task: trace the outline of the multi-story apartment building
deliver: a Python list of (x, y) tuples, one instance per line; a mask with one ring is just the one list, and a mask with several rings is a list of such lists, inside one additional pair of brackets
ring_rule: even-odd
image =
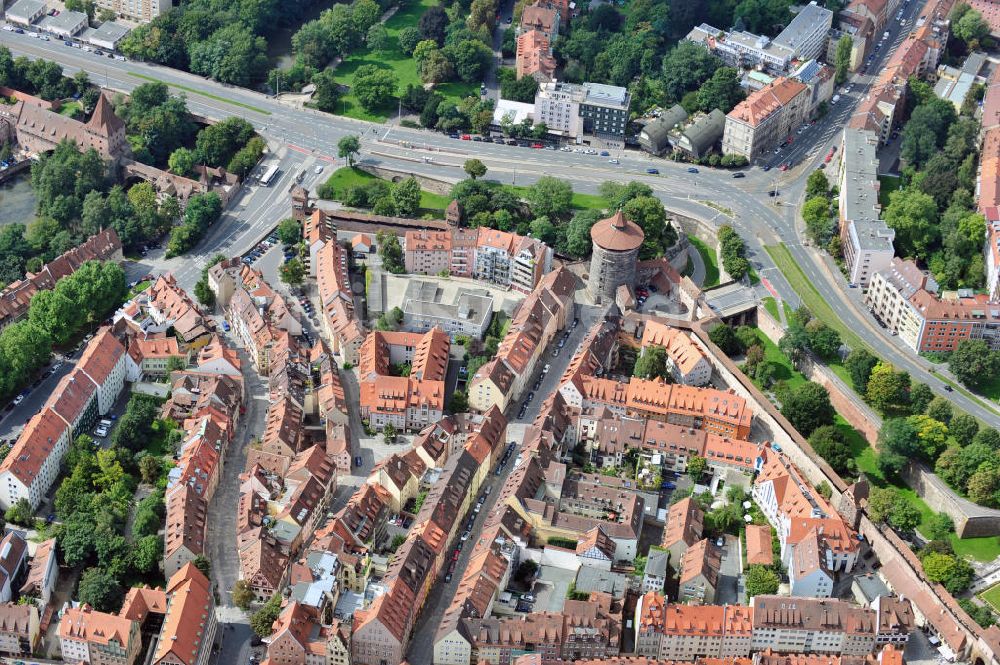
[(666, 354), (669, 370), (677, 382), (685, 385), (702, 386), (711, 381), (712, 367), (704, 351), (686, 334), (680, 330), (656, 321), (648, 321), (643, 329), (642, 344), (644, 350), (650, 346), (658, 346), (663, 348)]
[(102, 9), (107, 9), (122, 17), (142, 23), (146, 23), (166, 12), (174, 6), (172, 0), (97, 0), (97, 6)]
[(730, 67), (760, 67), (778, 73), (787, 71), (794, 56), (794, 50), (767, 37), (739, 30), (727, 31), (716, 28), (704, 22), (691, 30), (685, 39), (702, 45), (719, 57)]
[(909, 347), (914, 349), (918, 348), (923, 330), (924, 318), (920, 311), (911, 303), (911, 299), (918, 290), (925, 289), (936, 293), (937, 284), (911, 261), (892, 258), (888, 266), (875, 272), (865, 295), (865, 302), (874, 315), (892, 331), (896, 332)]
[[(379, 429), (390, 423), (399, 430), (421, 429), (441, 418), (444, 407), (445, 379), (449, 357), (450, 339), (443, 330), (436, 328), (424, 334), (401, 332), (371, 332), (361, 348), (359, 365), (360, 381), (360, 406), (362, 418), (367, 418), (372, 427)], [(410, 365), (409, 376), (392, 376), (392, 366)]]
[(38, 608), (33, 604), (16, 604), (8, 602), (0, 605), (0, 653), (10, 656), (18, 656), (29, 657), (33, 654), (38, 643), (40, 632)]
[(430, 275), (445, 273), (458, 277), (469, 277), (524, 293), (532, 291), (543, 275), (551, 269), (552, 249), (538, 240), (512, 233), (480, 227), (476, 229), (452, 229), (448, 231), (407, 231), (405, 238), (404, 262), (407, 272)]
[(536, 123), (545, 123), (549, 129), (569, 138), (581, 139), (584, 134), (604, 139), (619, 140), (623, 138), (629, 117), (630, 95), (625, 88), (594, 83), (572, 84), (553, 81), (541, 84), (536, 94), (534, 116)]
[(879, 217), (880, 212), (877, 150), (878, 139), (876, 134), (868, 130), (844, 128), (841, 146), (841, 165), (839, 177), (839, 212), (841, 245), (847, 267), (849, 281), (862, 287), (867, 287), (875, 272), (885, 269), (893, 259), (895, 231), (887, 226)]
[(188, 563), (170, 577), (165, 588), (167, 601), (166, 610), (152, 657), (151, 665), (206, 665), (210, 659), (215, 642), (217, 626), (214, 597), (211, 582), (192, 563)]
[(869, 308), (891, 330), (897, 333), (904, 342), (916, 352), (929, 351), (947, 352), (953, 350), (958, 343), (965, 339), (985, 340), (993, 350), (1000, 348), (1000, 303), (982, 294), (973, 294), (970, 290), (937, 294), (937, 285), (931, 277), (925, 274), (910, 260), (893, 259), (889, 267), (876, 274), (865, 297)]
[(638, 599), (635, 611), (635, 651), (637, 655), (662, 661), (689, 662), (701, 657), (718, 658), (737, 658), (749, 655), (752, 641), (752, 612), (749, 607), (737, 605), (696, 605), (668, 604), (662, 593), (647, 592)]
[(814, 0), (802, 7), (792, 20), (774, 40), (775, 44), (791, 49), (794, 60), (805, 61), (820, 57), (825, 54), (828, 34), (832, 26), (833, 12), (826, 8), (818, 5)]
[(785, 456), (768, 446), (763, 446), (757, 461), (758, 474), (752, 489), (754, 499), (776, 531), (781, 547), (782, 562), (788, 567), (792, 566), (793, 555), (800, 544), (816, 530), (820, 534), (819, 564), (830, 576), (837, 571), (850, 572), (857, 562), (859, 551), (857, 535), (844, 521), (830, 503), (811, 487), (799, 471)]
[(849, 656), (863, 656), (872, 652), (876, 645), (877, 616), (874, 610), (839, 600), (757, 595), (749, 600), (752, 611), (752, 648), (756, 650), (771, 649), (778, 652), (797, 653), (828, 653)]
[(472, 289), (460, 288), (453, 302), (449, 303), (441, 302), (441, 289), (433, 282), (412, 279), (407, 282), (407, 288), (403, 298), (403, 328), (420, 333), (436, 328), (442, 329), (453, 339), (460, 334), (481, 340), (490, 326), (493, 310), (493, 299), (488, 289)]
[(772, 40), (768, 37), (737, 30), (727, 32), (704, 23), (692, 29), (685, 39), (702, 45), (719, 57), (729, 66), (746, 68), (761, 67), (776, 73), (787, 72), (793, 61), (803, 62), (825, 54), (829, 30), (832, 26), (833, 12), (812, 2), (803, 7), (784, 30)]
[(63, 613), (59, 626), (60, 647), (63, 659), (68, 662), (83, 663), (90, 665), (134, 665), (142, 650), (142, 640), (139, 624), (135, 621), (114, 615), (94, 610), (86, 605), (79, 607), (69, 607)]
[[(63, 380), (41, 411), (31, 418), (0, 467), (0, 508), (5, 510), (23, 497), (36, 509), (58, 475), (61, 461), (77, 428), (93, 415), (92, 401), (97, 404), (96, 412), (102, 415), (108, 412), (123, 388), (126, 372), (125, 349), (111, 333), (109, 328), (103, 328), (88, 344), (72, 373), (70, 381)], [(72, 383), (90, 384), (86, 387), (67, 387)]]
[(778, 77), (775, 81), (754, 93), (735, 107), (727, 116), (722, 145), (724, 154), (739, 154), (753, 161), (785, 139), (806, 120), (810, 105), (810, 97), (807, 86), (790, 78)]

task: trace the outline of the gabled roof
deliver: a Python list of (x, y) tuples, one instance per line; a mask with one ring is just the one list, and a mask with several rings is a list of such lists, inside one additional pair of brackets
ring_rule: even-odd
[(212, 645), (203, 642), (208, 636), (207, 627), (213, 619), (214, 601), (209, 580), (191, 563), (187, 563), (172, 576), (166, 585), (167, 609), (152, 662), (156, 665), (163, 663), (194, 665), (199, 662), (199, 653)]

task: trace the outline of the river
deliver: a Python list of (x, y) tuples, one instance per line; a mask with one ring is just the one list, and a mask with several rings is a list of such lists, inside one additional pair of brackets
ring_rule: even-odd
[(9, 181), (0, 184), (0, 225), (4, 225), (19, 222), (26, 225), (35, 218), (36, 198), (30, 184), (30, 171), (27, 171)]

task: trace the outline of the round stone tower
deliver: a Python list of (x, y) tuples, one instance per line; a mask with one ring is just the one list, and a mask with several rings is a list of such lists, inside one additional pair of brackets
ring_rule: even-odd
[(591, 232), (593, 247), (587, 290), (596, 303), (615, 299), (616, 290), (623, 284), (632, 286), (635, 280), (636, 266), (640, 247), (644, 239), (644, 232), (638, 225), (626, 219), (620, 210), (611, 217), (601, 220), (592, 227)]

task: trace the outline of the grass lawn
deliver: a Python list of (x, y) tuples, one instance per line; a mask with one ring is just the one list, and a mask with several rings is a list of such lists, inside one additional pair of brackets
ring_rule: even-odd
[(168, 84), (155, 77), (143, 74), (133, 72), (129, 72), (130, 75), (147, 81), (163, 83), (168, 86), (189, 93), (209, 98), (218, 101), (257, 112), (264, 115), (271, 115), (270, 112), (255, 106), (226, 98), (189, 87), (184, 85), (173, 83)]
[[(351, 187), (363, 185), (379, 178), (365, 171), (350, 167), (341, 167), (332, 173), (326, 182), (326, 186), (332, 187), (335, 200), (343, 197), (345, 190)], [(430, 214), (438, 218), (443, 218), (445, 209), (452, 199), (448, 196), (434, 193), (421, 189), (420, 210), (418, 214)]]
[(980, 593), (979, 597), (996, 611), (1000, 612), (1000, 583)]
[(843, 323), (828, 303), (823, 299), (793, 258), (785, 245), (781, 244), (764, 247), (767, 252), (806, 306), (814, 316), (839, 333), (843, 342), (853, 349), (868, 348), (856, 333)]
[(127, 299), (131, 299), (136, 295), (142, 292), (148, 288), (151, 282), (150, 280), (146, 280), (138, 283), (130, 290)]
[(766, 310), (776, 321), (780, 322), (780, 317), (777, 302), (774, 297), (769, 296), (763, 299), (763, 303)]
[(59, 114), (68, 117), (74, 117), (78, 112), (82, 114), (83, 110), (82, 104), (78, 101), (73, 101), (62, 104), (59, 110)]
[[(573, 192), (571, 203), (571, 207), (576, 210), (603, 210), (607, 208), (608, 204), (606, 199), (599, 195)], [(512, 192), (519, 197), (526, 199), (530, 190), (530, 186), (518, 185), (503, 185), (505, 189)]]
[[(375, 53), (366, 48), (360, 48), (341, 62), (335, 70), (335, 80), (342, 85), (351, 86), (355, 71), (362, 65), (371, 64), (394, 71), (398, 81), (398, 92), (403, 93), (408, 84), (421, 85), (416, 61), (402, 52), (398, 42), (399, 31), (407, 27), (416, 27), (419, 19), (426, 9), (437, 4), (436, 0), (419, 0), (400, 9), (385, 24), (388, 34), (388, 44), (386, 50), (380, 53)], [(337, 114), (373, 122), (380, 122), (397, 113), (398, 106), (395, 100), (385, 107), (372, 112), (365, 110), (353, 94), (347, 94), (338, 103)], [(451, 82), (436, 86), (435, 90), (445, 97), (457, 101), (465, 97), (478, 94), (478, 83)]]
[(880, 184), (879, 201), (883, 207), (888, 205), (890, 194), (900, 188), (901, 184), (901, 178), (889, 175), (879, 175), (878, 178)]
[(717, 255), (713, 248), (708, 247), (705, 243), (693, 235), (689, 235), (689, 241), (697, 250), (700, 255), (705, 266), (705, 280), (702, 288), (709, 288), (719, 284), (719, 272)]
[(374, 175), (362, 170), (348, 166), (339, 168), (331, 174), (326, 183), (326, 188), (332, 188), (334, 197), (337, 198), (342, 198), (346, 189), (356, 186), (363, 185), (373, 180), (378, 179)]

